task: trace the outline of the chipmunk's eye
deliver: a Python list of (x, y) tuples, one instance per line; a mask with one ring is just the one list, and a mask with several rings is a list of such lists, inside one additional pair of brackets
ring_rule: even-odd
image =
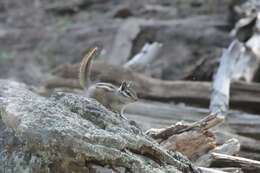
[(131, 97), (131, 93), (127, 90), (124, 91), (127, 96), (130, 97)]

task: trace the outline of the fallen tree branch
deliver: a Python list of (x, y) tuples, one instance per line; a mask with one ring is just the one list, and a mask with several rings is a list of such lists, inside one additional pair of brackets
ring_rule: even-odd
[(114, 42), (112, 55), (109, 56), (108, 62), (109, 62), (112, 64), (122, 64), (126, 63), (130, 55), (132, 47), (132, 42), (140, 31), (140, 26), (138, 21), (135, 20), (137, 19), (129, 19), (125, 20), (118, 30), (118, 33), (115, 39), (115, 42)]
[(214, 151), (217, 152), (227, 152), (230, 154), (238, 153), (240, 146), (238, 140), (234, 139), (229, 141), (221, 146), (215, 148), (216, 144), (216, 139), (215, 135), (207, 130), (219, 124), (223, 121), (228, 109), (229, 99), (230, 82), (239, 57), (240, 57), (241, 45), (238, 41), (233, 41), (227, 50), (223, 52), (220, 65), (214, 81), (213, 88), (210, 105), (210, 114), (204, 118), (191, 124), (178, 123), (168, 128), (159, 130), (149, 130), (145, 133), (157, 139), (163, 137), (159, 141), (161, 146), (168, 150), (173, 151), (178, 151), (184, 154), (189, 158), (193, 160), (199, 159), (199, 165), (203, 165), (209, 166), (211, 162), (210, 156), (210, 152)]
[[(239, 135), (229, 132), (227, 131), (229, 130), (219, 128), (215, 133), (217, 137), (217, 145), (222, 145), (227, 140), (231, 138), (235, 138), (239, 140), (241, 148), (241, 150), (239, 154), (241, 155), (241, 151), (242, 152), (246, 153), (244, 152), (260, 154), (260, 144), (259, 146), (260, 141), (260, 140), (259, 140), (252, 138)], [(249, 158), (254, 159), (248, 155), (246, 155), (250, 157), (245, 157), (247, 158)], [(240, 125), (240, 127), (243, 127), (245, 125)], [(246, 116), (248, 115), (244, 115), (242, 116)], [(249, 120), (244, 120), (247, 121)]]
[(136, 55), (122, 67), (127, 68), (128, 68), (134, 71), (140, 72), (145, 70), (146, 67), (150, 65), (159, 54), (163, 44), (155, 42), (151, 44), (145, 44), (141, 51)]
[[(190, 130), (194, 128), (198, 128), (201, 130), (206, 130), (217, 125), (218, 124), (222, 122), (225, 116), (224, 114), (227, 112), (229, 103), (229, 97), (230, 83), (233, 73), (233, 72), (236, 67), (236, 63), (237, 63), (241, 53), (242, 44), (237, 41), (233, 41), (227, 50), (224, 51), (222, 56), (221, 59), (220, 65), (215, 78), (213, 85), (213, 89), (211, 97), (210, 108), (210, 115), (200, 120), (189, 126), (185, 126), (177, 127), (178, 126), (169, 128), (164, 131), (160, 132), (161, 133), (166, 133), (168, 137), (171, 131), (172, 135), (175, 135), (177, 130), (179, 133)], [(162, 135), (160, 136), (164, 136), (166, 135)], [(179, 129), (181, 128), (182, 130)]]
[(46, 11), (51, 12), (62, 15), (67, 14), (72, 14), (77, 12), (81, 9), (80, 8), (92, 5), (94, 3), (102, 2), (103, 0), (94, 1), (90, 0), (86, 1), (87, 0), (75, 0), (67, 3), (65, 2), (59, 2), (53, 3), (50, 5), (49, 5), (46, 7), (45, 8)]
[(216, 165), (223, 167), (227, 166), (228, 167), (238, 167), (247, 172), (252, 172), (257, 173), (255, 172), (260, 172), (260, 162), (255, 160), (248, 159), (235, 156), (233, 156), (222, 154), (217, 153), (213, 153), (211, 154), (214, 160), (212, 164), (213, 165), (218, 166)]
[[(171, 124), (174, 124), (179, 121), (193, 122), (198, 121), (202, 119), (209, 114), (209, 110), (207, 109), (198, 108), (185, 106), (181, 106), (170, 104), (154, 102), (140, 101), (135, 104), (131, 104), (126, 107), (125, 111), (127, 118), (135, 121), (145, 130), (153, 128), (165, 128), (165, 133), (157, 133), (152, 136), (157, 139), (160, 138), (166, 138), (171, 136), (170, 129), (175, 129), (179, 131), (179, 132), (172, 132), (177, 134), (185, 128), (181, 128)], [(260, 134), (260, 129), (258, 128), (260, 125), (260, 115), (254, 114), (242, 113), (244, 112), (229, 110), (226, 114), (227, 117), (225, 121), (233, 131), (238, 134), (249, 136), (257, 139)], [(232, 138), (236, 136), (228, 136)], [(250, 144), (248, 143), (246, 146)]]
[(194, 163), (199, 166), (208, 167), (212, 164), (213, 160), (211, 156), (211, 153), (219, 153), (229, 155), (237, 155), (239, 153), (240, 149), (240, 143), (237, 139), (233, 138), (226, 141), (225, 142), (225, 143), (216, 147), (207, 153), (202, 155), (195, 160)]
[(222, 170), (218, 168), (211, 168), (199, 167), (199, 168), (202, 172), (203, 173), (243, 173), (243, 171), (239, 168), (226, 168)]
[(242, 169), (240, 168), (231, 167), (228, 167), (224, 168), (215, 168), (215, 169), (230, 173), (243, 173)]
[(235, 40), (231, 44), (227, 50), (224, 50), (223, 54), (221, 58), (220, 63), (213, 85), (213, 90), (211, 96), (210, 109), (211, 113), (223, 113), (227, 111), (229, 106), (230, 88), (230, 86), (231, 80), (234, 74), (234, 72), (237, 67), (237, 62), (239, 62), (239, 58), (241, 54), (242, 44)]

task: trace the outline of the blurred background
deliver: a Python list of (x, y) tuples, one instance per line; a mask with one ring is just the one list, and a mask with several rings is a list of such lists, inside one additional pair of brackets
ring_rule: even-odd
[(39, 86), (43, 84), (52, 69), (61, 64), (68, 63), (70, 64), (79, 62), (90, 47), (94, 45), (102, 45), (103, 49), (102, 54), (99, 59), (116, 64), (120, 64), (120, 61), (116, 62), (117, 58), (122, 58), (129, 59), (139, 52), (145, 43), (158, 42), (162, 43), (163, 47), (159, 57), (153, 62), (151, 76), (158, 78), (170, 80), (211, 80), (218, 63), (218, 58), (221, 54), (221, 48), (227, 47), (232, 39), (230, 33), (239, 17), (239, 12), (234, 12), (235, 7), (245, 2), (245, 0), (147, 0), (134, 0), (128, 1), (114, 0), (110, 1), (102, 0), (0, 0), (0, 78), (11, 78), (25, 83)]

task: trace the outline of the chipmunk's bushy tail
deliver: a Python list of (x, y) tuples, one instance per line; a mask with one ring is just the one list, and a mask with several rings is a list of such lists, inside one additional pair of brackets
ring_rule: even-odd
[(82, 59), (79, 72), (79, 81), (82, 88), (87, 89), (91, 84), (90, 76), (91, 70), (92, 62), (91, 62), (93, 57), (96, 56), (97, 56), (99, 50), (98, 47), (93, 48), (83, 59)]

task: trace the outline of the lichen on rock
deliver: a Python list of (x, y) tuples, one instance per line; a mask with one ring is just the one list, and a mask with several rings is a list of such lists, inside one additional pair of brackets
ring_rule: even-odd
[[(144, 134), (142, 130), (117, 114), (107, 109), (96, 101), (85, 97), (72, 94), (59, 92), (55, 93), (49, 98), (45, 98), (31, 92), (22, 84), (6, 80), (0, 80), (0, 118), (1, 128), (6, 129), (11, 129), (9, 136), (17, 138), (19, 145), (13, 147), (12, 149), (15, 156), (9, 159), (14, 162), (18, 155), (22, 155), (23, 159), (24, 168), (24, 172), (42, 172), (46, 173), (50, 172), (105, 172), (109, 170), (113, 172), (149, 172), (153, 173), (162, 172), (187, 172), (196, 173), (199, 171), (186, 159), (182, 155), (164, 150), (152, 139)], [(5, 150), (8, 154), (8, 145), (4, 145), (4, 151), (1, 151), (0, 160), (5, 160), (6, 154), (2, 154)], [(2, 130), (0, 134), (1, 141), (8, 137), (2, 135)], [(0, 164), (0, 169), (3, 173), (3, 166)], [(19, 172), (18, 169), (13, 172)]]

